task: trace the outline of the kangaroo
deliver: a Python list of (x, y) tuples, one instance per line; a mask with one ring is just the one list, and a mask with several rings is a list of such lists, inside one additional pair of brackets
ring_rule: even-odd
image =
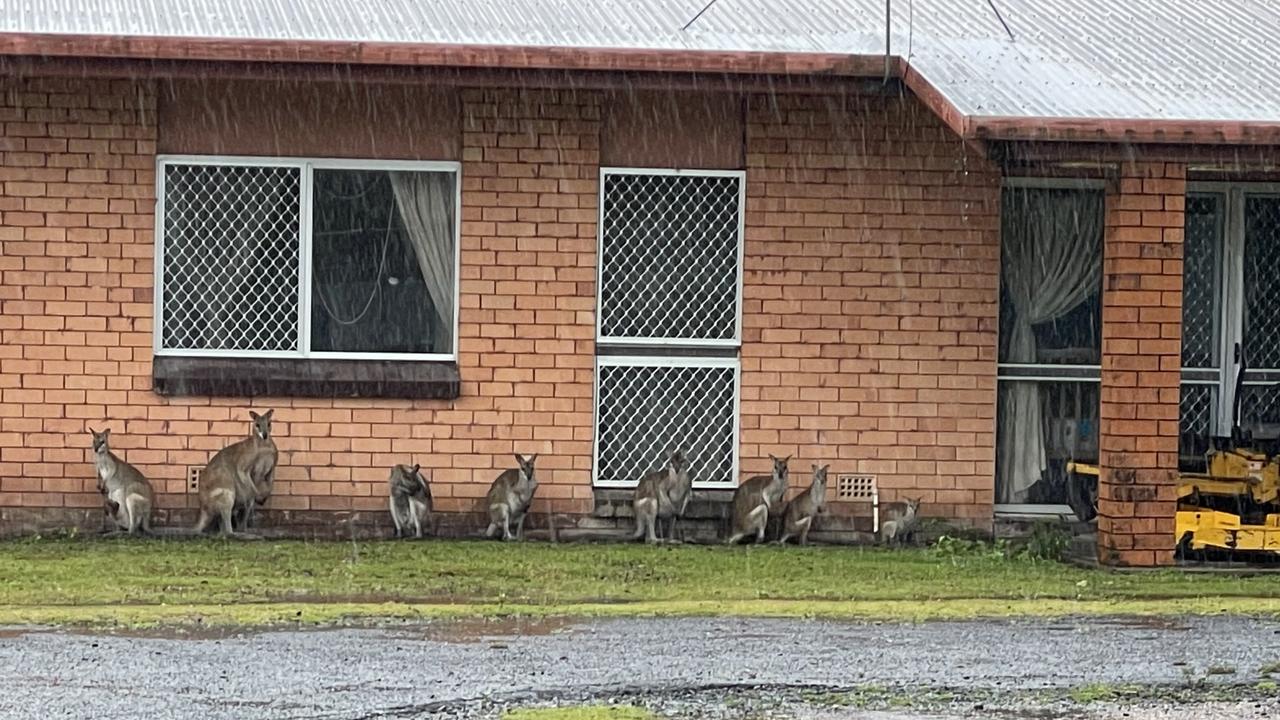
[[(486, 537), (495, 537), (500, 530), (503, 539), (509, 541), (523, 536), (523, 524), (538, 483), (533, 472), (537, 454), (525, 458), (516, 453), (518, 468), (505, 470), (494, 481), (486, 496), (486, 504), (491, 521), (485, 533)], [(517, 531), (512, 535), (511, 528), (514, 523)]]
[(277, 449), (270, 437), (273, 409), (261, 415), (251, 411), (252, 431), (248, 437), (225, 447), (213, 456), (202, 473), (200, 487), (200, 515), (194, 530), (197, 534), (203, 532), (215, 518), (220, 520), (221, 533), (224, 537), (233, 536), (256, 539), (256, 536), (236, 532), (233, 523), (233, 514), (241, 513), (242, 527), (247, 528), (252, 518), (254, 506), (266, 500), (273, 486), (274, 470), (278, 455)]
[(778, 543), (783, 545), (792, 537), (797, 537), (799, 545), (805, 545), (815, 517), (824, 510), (826, 498), (827, 476), (829, 465), (819, 466), (814, 463), (811, 485), (803, 492), (788, 503), (783, 518), (783, 528)]
[(908, 499), (902, 503), (895, 503), (889, 510), (890, 519), (884, 522), (880, 527), (879, 536), (881, 543), (901, 545), (914, 539), (914, 534), (919, 524), (918, 511), (922, 499)]
[(632, 540), (638, 540), (643, 536), (648, 544), (656, 543), (661, 534), (658, 525), (661, 519), (670, 518), (669, 532), (666, 539), (674, 541), (676, 520), (686, 511), (691, 495), (691, 480), (687, 467), (687, 462), (682, 452), (677, 451), (671, 455), (663, 469), (647, 473), (640, 481), (636, 488), (633, 503), (633, 509), (636, 520), (636, 530)]
[(416, 464), (411, 466), (402, 464), (394, 466), (389, 477), (390, 510), (395, 526), (395, 536), (399, 538), (407, 535), (409, 525), (411, 521), (415, 537), (419, 539), (423, 538), (422, 525), (423, 517), (432, 512), (432, 497), (427, 480), (420, 472), (420, 465)]
[(154, 490), (150, 483), (140, 471), (114, 454), (109, 447), (110, 428), (99, 433), (90, 427), (98, 489), (104, 496), (106, 513), (112, 517), (118, 529), (130, 534), (151, 533), (151, 514), (154, 503)]
[(755, 534), (757, 543), (763, 542), (767, 523), (771, 513), (776, 512), (787, 487), (789, 457), (781, 459), (770, 454), (773, 465), (772, 475), (757, 476), (750, 478), (737, 488), (733, 496), (731, 511), (731, 533), (727, 544), (736, 544), (750, 534)]

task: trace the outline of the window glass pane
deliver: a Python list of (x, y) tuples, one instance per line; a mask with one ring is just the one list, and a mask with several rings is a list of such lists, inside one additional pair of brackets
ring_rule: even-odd
[(1103, 212), (1103, 192), (1090, 190), (1022, 188), (1006, 188), (1002, 202), (1002, 252), (999, 362), (1015, 364), (1099, 364), (1101, 343), (1101, 275)]
[(713, 340), (732, 340), (738, 336), (738, 290), (740, 198), (741, 178), (733, 176), (631, 174), (614, 172), (604, 176), (602, 225), (601, 229), (600, 338)]
[(635, 485), (645, 473), (662, 468), (672, 451), (682, 451), (688, 460), (690, 476), (695, 486), (735, 484), (734, 469), (737, 446), (735, 388), (737, 367), (708, 366), (690, 358), (685, 364), (613, 365), (602, 359), (598, 367), (596, 483)]
[(161, 346), (169, 350), (292, 351), (298, 350), (298, 269), (300, 245), (300, 170), (296, 168), (166, 164), (164, 170), (162, 313)]
[(311, 349), (316, 352), (453, 353), (455, 278), (455, 177), (448, 172), (407, 172), (376, 170), (319, 169), (314, 170), (311, 332)]
[(1182, 333), (1182, 365), (1189, 368), (1218, 368), (1219, 342), (1219, 311), (1221, 254), (1224, 220), (1225, 196), (1213, 194), (1195, 194), (1187, 196), (1185, 219), (1183, 318)]
[(1246, 350), (1246, 361), (1250, 368), (1280, 369), (1280, 284), (1277, 280), (1280, 263), (1280, 197), (1264, 196), (1248, 196), (1245, 201), (1244, 278), (1244, 331), (1243, 344)]
[(1182, 471), (1205, 471), (1205, 454), (1210, 448), (1211, 433), (1218, 400), (1218, 386), (1214, 384), (1194, 384), (1184, 383), (1181, 387), (1179, 435), (1179, 466)]
[(1071, 487), (1065, 466), (1069, 460), (1096, 464), (1098, 457), (1099, 384), (1092, 382), (1000, 381), (999, 400), (997, 423), (997, 467), (996, 502), (1006, 504), (1072, 504), (1070, 493), (1079, 491)]
[(1260, 437), (1275, 437), (1280, 429), (1280, 385), (1272, 384), (1245, 384), (1241, 390), (1241, 424), (1243, 428), (1254, 433)]

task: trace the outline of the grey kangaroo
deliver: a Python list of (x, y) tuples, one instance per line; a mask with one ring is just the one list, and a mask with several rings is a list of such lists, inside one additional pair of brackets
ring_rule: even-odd
[(888, 508), (890, 519), (881, 524), (879, 534), (880, 543), (901, 545), (914, 539), (914, 535), (919, 523), (918, 510), (922, 499), (907, 499), (903, 502), (891, 504)]
[(114, 521), (117, 528), (132, 535), (151, 532), (151, 514), (154, 502), (154, 490), (150, 483), (140, 471), (114, 454), (109, 447), (110, 428), (99, 433), (90, 427), (98, 490), (104, 495), (105, 511)]
[(780, 509), (779, 504), (786, 491), (788, 479), (788, 464), (790, 457), (780, 459), (770, 454), (773, 465), (772, 475), (753, 476), (737, 488), (733, 496), (731, 512), (731, 533), (727, 544), (736, 544), (749, 535), (755, 534), (757, 543), (763, 542), (769, 517)]
[[(500, 531), (503, 539), (508, 541), (522, 537), (524, 521), (538, 484), (534, 470), (535, 454), (526, 458), (516, 453), (517, 468), (504, 470), (493, 482), (486, 496), (486, 504), (490, 519), (490, 524), (485, 533), (486, 537), (495, 537)], [(511, 533), (514, 524), (515, 534)]]
[(782, 533), (778, 542), (784, 545), (791, 537), (797, 537), (799, 545), (806, 545), (808, 536), (816, 516), (824, 510), (826, 498), (828, 464), (819, 467), (816, 463), (812, 467), (813, 474), (810, 486), (788, 504), (784, 513)]
[(424, 517), (432, 513), (432, 496), (428, 482), (420, 471), (420, 464), (408, 465), (401, 464), (393, 467), (389, 479), (390, 510), (395, 527), (395, 536), (398, 538), (407, 536), (409, 525), (413, 527), (414, 537), (421, 539), (423, 535), (422, 525)]
[(691, 481), (686, 459), (682, 452), (676, 451), (669, 458), (664, 468), (647, 474), (640, 481), (636, 488), (633, 503), (633, 509), (636, 520), (636, 528), (633, 541), (644, 537), (649, 544), (657, 542), (660, 535), (659, 521), (669, 519), (670, 523), (666, 539), (674, 542), (676, 524), (687, 508), (691, 495)]
[(218, 451), (209, 462), (201, 475), (200, 490), (200, 515), (193, 532), (202, 533), (214, 519), (219, 519), (222, 535), (257, 539), (246, 533), (237, 533), (233, 524), (233, 514), (241, 514), (243, 527), (247, 528), (252, 518), (254, 506), (266, 501), (272, 489), (275, 466), (278, 458), (277, 448), (271, 438), (272, 409), (261, 415), (251, 410), (252, 428), (249, 436)]

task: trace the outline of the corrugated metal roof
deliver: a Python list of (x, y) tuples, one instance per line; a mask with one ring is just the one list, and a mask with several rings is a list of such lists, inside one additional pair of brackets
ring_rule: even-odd
[[(975, 117), (1251, 122), (1280, 122), (1280, 3), (1260, 0), (996, 0), (1013, 34), (1012, 41), (985, 0), (893, 0), (893, 54), (901, 56), (963, 115)], [(0, 33), (109, 36), (626, 49), (824, 53), (872, 55), (884, 53), (884, 0), (719, 0), (688, 30), (680, 29), (705, 6), (706, 0), (380, 0), (362, 3), (325, 0), (0, 0)]]

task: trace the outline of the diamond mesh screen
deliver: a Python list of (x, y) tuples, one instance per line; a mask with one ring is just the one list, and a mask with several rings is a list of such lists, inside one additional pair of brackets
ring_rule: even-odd
[(1182, 345), (1182, 365), (1189, 368), (1211, 368), (1217, 366), (1217, 352), (1219, 253), (1221, 245), (1223, 197), (1218, 195), (1189, 195), (1186, 201), (1184, 255), (1184, 279)]
[(1248, 429), (1255, 429), (1260, 425), (1273, 425), (1280, 424), (1280, 386), (1273, 385), (1246, 385), (1242, 388), (1241, 409), (1241, 425)]
[(162, 346), (167, 349), (263, 351), (298, 350), (298, 327), (300, 231), (300, 168), (291, 167), (216, 166), (171, 164), (164, 167), (163, 269), (162, 292)]
[(643, 474), (662, 467), (671, 452), (678, 449), (686, 453), (694, 485), (734, 484), (736, 460), (735, 407), (736, 367), (717, 366), (609, 365), (602, 358), (598, 371), (598, 406), (596, 483), (635, 485)]
[(1280, 265), (1280, 198), (1252, 196), (1246, 198), (1245, 209), (1244, 288), (1245, 308), (1243, 343), (1246, 349), (1246, 360), (1250, 368), (1280, 368), (1280, 284), (1277, 280), (1277, 269)]
[(1196, 436), (1208, 438), (1212, 427), (1212, 417), (1216, 409), (1217, 385), (1199, 384), (1183, 384), (1181, 388), (1180, 407), (1180, 433), (1183, 437)]
[(611, 172), (603, 178), (603, 199), (601, 232), (600, 339), (648, 339), (731, 340), (737, 337), (740, 192), (741, 177), (632, 174)]

